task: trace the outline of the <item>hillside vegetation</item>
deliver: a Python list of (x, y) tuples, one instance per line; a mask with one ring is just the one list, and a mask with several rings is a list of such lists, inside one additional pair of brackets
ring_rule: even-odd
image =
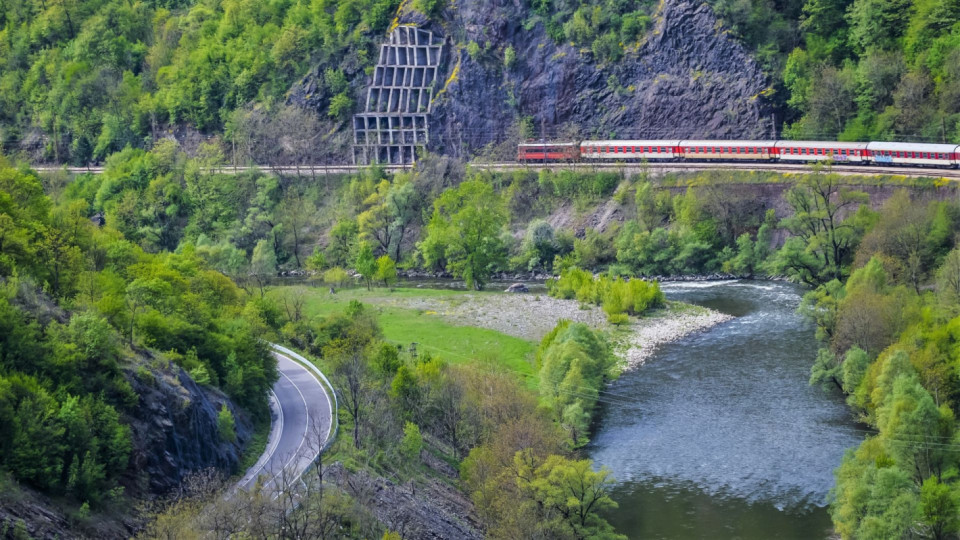
[[(136, 424), (145, 421), (153, 431), (164, 406), (192, 411), (191, 426), (173, 426), (178, 416), (164, 417), (174, 430), (172, 441), (216, 420), (216, 411), (209, 412), (205, 393), (179, 387), (180, 405), (155, 401), (171, 386), (181, 386), (180, 367), (202, 385), (224, 390), (237, 405), (221, 400), (220, 413), (234, 425), (233, 412), (262, 421), (267, 417), (266, 393), (277, 378), (276, 364), (258, 338), (269, 329), (255, 305), (247, 303), (247, 296), (225, 276), (208, 268), (191, 248), (179, 253), (150, 254), (114, 228), (99, 229), (89, 218), (88, 203), (65, 195), (55, 201), (45, 194), (40, 179), (28, 169), (16, 168), (0, 157), (0, 431), (0, 470), (20, 483), (82, 507), (81, 519), (121, 500), (126, 488), (136, 497), (176, 481), (180, 474), (204, 463), (189, 463), (181, 453), (163, 458), (165, 447), (148, 442), (161, 435)], [(213, 461), (220, 459), (219, 440), (182, 442), (184, 449), (201, 443), (208, 446), (203, 455)], [(147, 478), (161, 467), (171, 478)], [(236, 443), (235, 433), (222, 439), (229, 447)], [(216, 465), (229, 467), (229, 458)]]

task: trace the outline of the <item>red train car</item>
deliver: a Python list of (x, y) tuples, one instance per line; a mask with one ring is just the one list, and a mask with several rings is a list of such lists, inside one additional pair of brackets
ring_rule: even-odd
[(579, 143), (522, 143), (518, 145), (518, 162), (570, 162), (579, 161), (580, 155)]

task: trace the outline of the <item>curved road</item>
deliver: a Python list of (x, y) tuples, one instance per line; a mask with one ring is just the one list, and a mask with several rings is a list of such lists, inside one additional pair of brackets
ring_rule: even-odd
[(314, 461), (332, 432), (332, 403), (329, 395), (316, 376), (304, 366), (282, 353), (273, 351), (278, 361), (279, 379), (273, 388), (271, 399), (271, 427), (266, 450), (256, 464), (248, 470), (238, 484), (239, 488), (248, 489), (256, 484), (257, 479), (263, 477), (263, 487), (268, 492), (278, 493), (298, 480)]

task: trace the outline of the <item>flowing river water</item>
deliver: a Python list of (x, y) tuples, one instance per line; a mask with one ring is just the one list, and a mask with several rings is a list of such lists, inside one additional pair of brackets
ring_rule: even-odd
[(833, 470), (839, 465), (845, 449), (857, 445), (864, 436), (839, 394), (808, 385), (809, 371), (817, 350), (813, 327), (795, 312), (803, 290), (790, 284), (774, 282), (729, 281), (662, 284), (667, 298), (710, 307), (738, 318), (662, 347), (643, 366), (624, 374), (603, 393), (600, 424), (587, 451), (597, 464), (611, 468), (617, 482), (613, 495), (620, 507), (607, 515), (618, 531), (632, 538), (803, 538), (826, 538), (832, 527), (824, 502), (833, 483)]

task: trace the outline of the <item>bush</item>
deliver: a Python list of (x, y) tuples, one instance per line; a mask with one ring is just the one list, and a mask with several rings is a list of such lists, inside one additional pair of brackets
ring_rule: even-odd
[(232, 443), (236, 441), (235, 420), (233, 415), (224, 403), (218, 414), (218, 431), (221, 440)]
[(608, 314), (607, 317), (608, 322), (618, 326), (627, 323), (629, 319), (628, 315), (624, 313), (618, 313), (616, 314)]
[(323, 277), (324, 284), (325, 283), (332, 286), (343, 287), (344, 285), (350, 278), (349, 274), (341, 267), (334, 267), (324, 272)]
[(516, 54), (514, 49), (512, 46), (508, 46), (504, 51), (504, 65), (507, 70), (510, 70), (515, 65), (516, 59)]
[(614, 278), (604, 275), (595, 278), (586, 271), (573, 266), (563, 271), (559, 279), (549, 281), (547, 285), (550, 296), (566, 299), (575, 298), (582, 303), (602, 306), (608, 316), (624, 313), (630, 315), (638, 316), (650, 309), (662, 306), (665, 298), (657, 282), (649, 282), (638, 279), (625, 280), (621, 278)]

